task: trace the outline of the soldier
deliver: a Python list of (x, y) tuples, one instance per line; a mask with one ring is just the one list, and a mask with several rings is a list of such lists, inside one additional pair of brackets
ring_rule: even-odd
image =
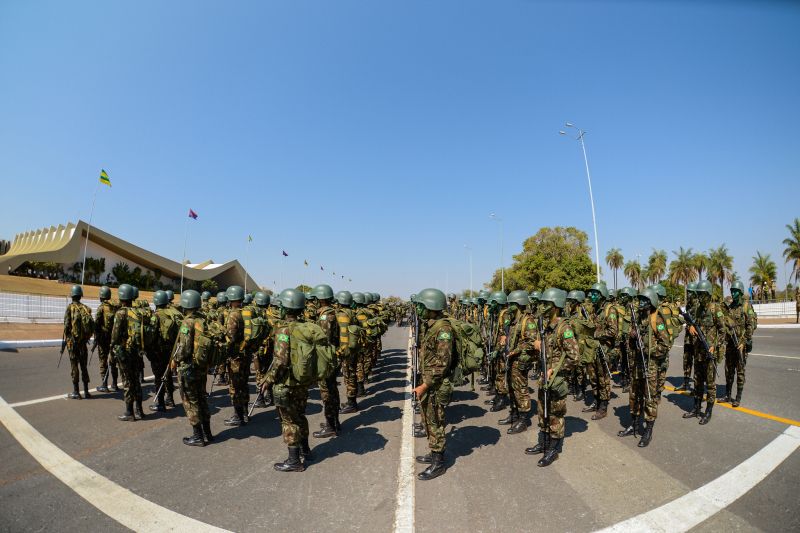
[(355, 318), (364, 332), (363, 340), (361, 348), (358, 353), (357, 382), (357, 397), (362, 397), (366, 395), (365, 383), (367, 382), (371, 368), (371, 361), (375, 348), (374, 339), (372, 333), (372, 328), (369, 323), (372, 318), (371, 311), (366, 307), (367, 303), (367, 296), (363, 293), (357, 292), (352, 294), (353, 302), (355, 309)]
[(108, 378), (110, 372), (112, 380), (112, 387), (114, 391), (120, 391), (117, 384), (118, 372), (116, 363), (113, 359), (109, 360), (111, 331), (113, 326), (113, 322), (115, 311), (114, 306), (110, 303), (111, 291), (109, 287), (105, 286), (100, 286), (99, 293), (100, 304), (97, 309), (95, 316), (95, 344), (98, 350), (98, 357), (100, 365), (100, 374), (102, 382), (100, 386), (95, 389), (99, 392), (108, 392)]
[(293, 329), (298, 325), (305, 306), (305, 297), (301, 291), (294, 289), (286, 289), (279, 294), (282, 324), (276, 331), (275, 340), (274, 359), (263, 381), (259, 385), (262, 391), (274, 386), (273, 393), (281, 423), (283, 439), (288, 448), (288, 457), (285, 461), (273, 464), (275, 470), (285, 472), (303, 472), (304, 466), (300, 459), (301, 455), (306, 462), (312, 458), (308, 440), (308, 423), (305, 413), (308, 397), (308, 386), (300, 384), (294, 379), (291, 367), (291, 341)]
[(728, 329), (727, 344), (725, 356), (726, 395), (718, 401), (727, 403), (731, 401), (732, 386), (735, 378), (737, 386), (736, 398), (731, 402), (735, 408), (741, 404), (741, 398), (745, 381), (745, 371), (747, 355), (752, 349), (752, 342), (753, 334), (757, 326), (757, 316), (750, 302), (744, 299), (744, 287), (741, 281), (734, 281), (731, 285), (730, 292), (732, 301), (727, 307)]
[[(694, 388), (694, 410), (683, 414), (683, 418), (700, 417), (699, 423), (703, 425), (707, 424), (712, 416), (713, 406), (716, 400), (716, 378), (717, 364), (722, 361), (725, 355), (726, 326), (723, 306), (711, 300), (712, 284), (707, 280), (701, 280), (696, 287), (697, 298), (696, 313), (693, 317), (695, 322), (705, 336), (709, 349), (707, 353), (694, 326), (688, 328), (693, 341), (695, 387)], [(705, 414), (701, 416), (701, 405), (704, 392), (706, 393), (706, 409)]]
[[(692, 391), (692, 378), (691, 378), (694, 360), (694, 347), (688, 327), (684, 334), (683, 353), (683, 372), (684, 378), (682, 384), (675, 391)], [(686, 309), (692, 316), (696, 315), (697, 300), (696, 293), (697, 283), (691, 281), (687, 286), (687, 296)]]
[(630, 382), (630, 369), (632, 365), (632, 355), (629, 349), (629, 335), (631, 328), (631, 316), (629, 308), (629, 304), (638, 296), (638, 292), (631, 287), (625, 287), (618, 292), (618, 305), (617, 310), (619, 314), (619, 333), (617, 343), (618, 349), (620, 353), (620, 383), (623, 393), (629, 392)]
[(595, 338), (599, 343), (595, 360), (588, 365), (588, 373), (591, 380), (594, 398), (594, 403), (581, 411), (586, 412), (595, 412), (590, 419), (597, 420), (606, 417), (611, 388), (611, 376), (608, 358), (608, 354), (618, 338), (618, 321), (617, 316), (611, 304), (607, 302), (608, 290), (604, 283), (595, 283), (588, 292), (592, 305), (589, 315), (596, 325)]
[(226, 344), (227, 366), (229, 377), (229, 393), (234, 410), (234, 414), (224, 421), (224, 425), (236, 427), (247, 424), (246, 413), (249, 402), (249, 388), (248, 384), (249, 370), (249, 360), (246, 351), (244, 335), (244, 322), (241, 308), (244, 297), (244, 292), (242, 287), (234, 285), (227, 288), (226, 295), (230, 309), (227, 315), (225, 327), (226, 331)]
[(305, 308), (303, 313), (303, 317), (304, 321), (308, 322), (312, 322), (316, 320), (317, 314), (318, 303), (315, 297), (310, 290), (309, 292), (304, 293), (306, 301)]
[(525, 290), (515, 290), (508, 295), (508, 306), (506, 314), (505, 328), (498, 341), (498, 349), (505, 352), (506, 364), (506, 387), (509, 392), (510, 404), (510, 411), (508, 416), (497, 423), (501, 425), (512, 425), (507, 431), (508, 435), (520, 433), (527, 429), (527, 415), (531, 409), (531, 401), (528, 386), (528, 372), (530, 368), (533, 352), (533, 343), (536, 339), (536, 320), (528, 313), (529, 297)]
[(458, 310), (458, 301), (456, 295), (453, 293), (449, 293), (447, 297), (448, 303), (447, 308), (447, 312), (448, 316), (455, 318)]
[(534, 348), (539, 355), (545, 350), (545, 362), (540, 374), (537, 402), (537, 410), (539, 417), (539, 427), (538, 442), (535, 446), (525, 449), (525, 453), (530, 455), (543, 454), (537, 465), (541, 467), (548, 466), (558, 459), (565, 426), (564, 418), (567, 411), (566, 397), (568, 393), (567, 379), (580, 355), (580, 348), (574, 333), (567, 320), (559, 317), (566, 304), (566, 291), (556, 288), (549, 288), (541, 295), (541, 315), (537, 329), (537, 337), (534, 343)]
[(175, 297), (174, 293), (175, 292), (170, 289), (165, 290), (167, 291), (163, 291), (166, 293), (168, 302), (168, 306), (172, 309), (177, 311), (180, 312), (179, 306), (174, 302)]
[[(269, 366), (268, 353), (271, 357), (271, 349), (268, 347), (271, 336), (272, 325), (268, 311), (270, 303), (270, 296), (261, 290), (255, 293), (253, 300), (255, 304), (254, 310), (257, 315), (267, 321), (268, 326), (268, 330), (266, 335), (260, 346), (256, 347), (255, 357), (253, 359), (253, 364), (257, 383), (263, 381), (264, 376)], [(272, 403), (271, 395), (265, 398), (265, 394), (260, 394), (250, 407), (265, 408)]]
[(456, 339), (451, 325), (444, 315), (446, 300), (444, 293), (437, 289), (425, 289), (416, 296), (417, 312), (426, 323), (427, 329), (421, 343), (421, 350), (419, 356), (422, 383), (414, 389), (414, 393), (419, 400), (424, 414), (422, 418), (427, 432), (430, 453), (416, 458), (416, 462), (430, 465), (416, 477), (421, 480), (430, 480), (442, 475), (447, 469), (444, 458), (446, 443), (445, 427), (446, 423), (445, 409), (450, 400), (453, 388), (449, 378), (456, 354), (455, 345)]
[(490, 412), (498, 412), (509, 406), (508, 391), (505, 378), (506, 362), (503, 357), (498, 357), (498, 342), (506, 326), (506, 307), (508, 302), (506, 293), (498, 291), (493, 293), (489, 296), (490, 314), (493, 318), (492, 322), (493, 326), (491, 334), (491, 337), (495, 342), (494, 346), (491, 346), (492, 351), (489, 355), (494, 373), (494, 378), (493, 389), (488, 390), (489, 394), (494, 393), (494, 397), (490, 400), (485, 401), (486, 405), (491, 405)]
[(565, 311), (564, 315), (576, 336), (580, 349), (580, 357), (573, 369), (570, 376), (574, 393), (574, 401), (584, 401), (587, 382), (585, 369), (587, 365), (594, 364), (598, 343), (594, 338), (595, 325), (591, 318), (582, 306), (585, 299), (585, 292), (574, 289), (567, 294)]
[(661, 396), (661, 391), (666, 374), (669, 354), (674, 338), (668, 331), (668, 318), (658, 312), (659, 300), (657, 293), (653, 288), (648, 288), (639, 293), (636, 310), (631, 323), (630, 340), (630, 349), (633, 353), (633, 365), (631, 369), (632, 381), (629, 396), (629, 402), (631, 417), (631, 425), (617, 434), (621, 437), (636, 435), (639, 417), (644, 413), (645, 429), (637, 446), (644, 447), (649, 446)]
[(140, 316), (131, 306), (135, 296), (134, 287), (128, 284), (121, 284), (118, 289), (118, 297), (120, 301), (120, 307), (115, 314), (111, 337), (111, 350), (112, 356), (119, 365), (125, 387), (124, 394), (125, 412), (117, 418), (122, 421), (135, 421), (137, 416), (141, 420), (145, 417), (142, 407), (142, 393), (139, 372), (141, 361), (140, 349), (141, 345), (141, 328), (136, 326), (140, 323)]
[(193, 431), (192, 435), (182, 439), (183, 443), (190, 446), (205, 446), (206, 442), (213, 442), (214, 438), (210, 428), (210, 417), (205, 390), (208, 360), (212, 346), (207, 333), (207, 321), (201, 310), (201, 296), (196, 290), (186, 290), (181, 294), (180, 305), (185, 315), (181, 324), (174, 349), (174, 363), (177, 369), (181, 397), (185, 412)]
[(335, 310), (340, 334), (337, 356), (340, 362), (345, 383), (347, 400), (340, 410), (340, 414), (348, 414), (358, 411), (357, 398), (358, 394), (357, 379), (358, 372), (359, 348), (357, 335), (357, 320), (352, 309), (353, 303), (353, 295), (348, 291), (341, 291), (336, 294)]
[[(336, 348), (339, 353), (341, 334), (338, 314), (332, 306), (334, 294), (332, 288), (328, 285), (322, 284), (317, 286), (311, 291), (318, 304), (316, 322), (324, 332), (330, 344)], [(340, 402), (336, 372), (333, 372), (329, 378), (318, 382), (324, 409), (325, 422), (318, 431), (313, 433), (314, 438), (329, 438), (337, 435), (341, 428), (339, 417)]]
[(88, 359), (87, 343), (95, 331), (95, 325), (92, 319), (90, 308), (80, 302), (83, 295), (82, 287), (74, 284), (70, 290), (72, 302), (66, 307), (63, 323), (64, 327), (61, 353), (63, 353), (65, 346), (68, 351), (70, 362), (73, 391), (67, 397), (71, 399), (81, 399), (79, 391), (79, 378), (82, 377), (85, 398), (91, 398), (88, 389), (88, 385), (90, 381), (87, 365)]
[[(216, 294), (217, 304), (216, 311), (212, 316), (223, 328), (226, 326), (227, 316), (229, 312), (228, 299), (225, 291)], [(227, 365), (224, 361), (216, 367), (213, 371), (214, 376), (218, 385), (228, 385), (227, 370)]]
[(165, 412), (167, 407), (174, 407), (174, 387), (171, 372), (167, 372), (170, 361), (171, 351), (175, 344), (179, 329), (183, 319), (182, 315), (171, 303), (167, 292), (160, 290), (155, 292), (153, 302), (156, 307), (155, 315), (157, 324), (157, 341), (151, 357), (151, 363), (154, 376), (154, 386), (159, 395), (154, 399), (154, 403), (149, 406), (150, 410), (156, 412)]
[(368, 309), (372, 312), (373, 316), (374, 348), (372, 353), (371, 368), (375, 368), (382, 352), (382, 336), (386, 330), (385, 318), (383, 308), (380, 304), (380, 295), (377, 293), (364, 293), (369, 295), (369, 302)]
[[(134, 300), (131, 305), (132, 308), (138, 316), (139, 322), (144, 325), (149, 324), (152, 317), (151, 309), (146, 299), (139, 299), (139, 288), (133, 285), (134, 295)], [(144, 374), (144, 362), (145, 356), (149, 360), (151, 356), (150, 351), (151, 347), (148, 342), (151, 339), (147, 338), (142, 340), (140, 344), (140, 348), (134, 352), (137, 354), (139, 371), (138, 375), (141, 384), (145, 384), (146, 380)]]

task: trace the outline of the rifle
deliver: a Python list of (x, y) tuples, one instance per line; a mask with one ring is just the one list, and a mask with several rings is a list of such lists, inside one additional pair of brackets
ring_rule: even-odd
[(547, 359), (547, 351), (545, 339), (545, 335), (543, 321), (543, 319), (540, 315), (537, 320), (537, 325), (540, 338), (540, 367), (542, 378), (542, 384), (541, 389), (543, 397), (543, 428), (548, 440), (550, 435), (549, 430), (549, 405), (548, 386), (547, 382), (548, 378)]
[[(412, 390), (416, 389), (418, 376), (419, 354), (420, 343), (419, 330), (419, 316), (413, 308), (411, 312), (413, 316), (412, 327), (413, 343), (411, 355), (411, 367), (412, 375), (411, 379)], [(412, 419), (413, 419), (418, 408), (418, 399), (415, 393), (412, 393)]]
[[(713, 361), (715, 373), (714, 375), (717, 376), (717, 363), (716, 358), (711, 351), (706, 337), (701, 328), (697, 324), (689, 311), (681, 309), (680, 312), (681, 315), (689, 326), (694, 328), (696, 332), (696, 336), (706, 354), (708, 360)], [(737, 352), (738, 350), (738, 342), (737, 344)]]
[(648, 401), (651, 401), (651, 396), (649, 386), (649, 377), (643, 343), (640, 332), (638, 328), (639, 323), (634, 304), (631, 301), (630, 306), (632, 322), (631, 326), (635, 334), (637, 349), (641, 357), (643, 374), (645, 382), (644, 386)]
[[(605, 351), (601, 345), (598, 340), (598, 347), (597, 352), (601, 359), (603, 363), (608, 374), (610, 380), (614, 380), (608, 364), (608, 359), (606, 355)], [(588, 321), (590, 320), (588, 314), (588, 313), (583, 306), (584, 305), (580, 305), (580, 308), (585, 319)]]
[(509, 357), (509, 350), (511, 338), (510, 329), (510, 323), (504, 328), (504, 332), (506, 340), (503, 350), (503, 355), (505, 363), (505, 381), (511, 405), (513, 406), (515, 401), (511, 379), (511, 364), (512, 362)]
[(172, 380), (171, 371), (172, 373), (171, 365), (175, 355), (180, 351), (182, 347), (182, 343), (176, 343), (176, 346), (173, 352), (168, 361), (166, 369), (162, 376), (160, 385), (156, 392), (154, 397), (157, 399), (168, 378)]
[(66, 345), (66, 336), (64, 332), (62, 335), (62, 341), (60, 351), (60, 355), (59, 360), (56, 368), (60, 368), (60, 365)]
[(487, 379), (491, 387), (494, 383), (495, 379), (494, 369), (495, 371), (494, 362), (494, 358), (489, 356), (491, 355), (494, 344), (494, 335), (497, 316), (489, 310), (489, 321), (487, 335), (487, 348), (486, 352), (487, 356), (486, 360), (487, 362)]

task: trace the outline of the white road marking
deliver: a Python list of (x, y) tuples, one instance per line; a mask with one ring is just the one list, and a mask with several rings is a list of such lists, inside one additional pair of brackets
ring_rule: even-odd
[[(401, 450), (398, 471), (398, 486), (396, 496), (396, 504), (394, 526), (394, 531), (400, 533), (414, 533), (414, 490), (415, 486), (413, 453), (414, 445), (412, 434), (414, 415), (411, 397), (411, 365), (409, 364), (406, 373), (407, 382), (402, 420)], [(411, 343), (410, 340), (407, 352), (410, 361)]]
[[(54, 396), (46, 397), (32, 400), (22, 401), (9, 404), (10, 407), (14, 408), (19, 407), (52, 401), (62, 399), (67, 400), (66, 394), (61, 394)], [(120, 381), (116, 384), (121, 388), (123, 387), (123, 383)], [(144, 378), (148, 380), (155, 377), (151, 375)], [(111, 392), (107, 393), (97, 393), (102, 395), (112, 394)], [(97, 396), (97, 398), (101, 398), (104, 396)]]
[(124, 526), (136, 531), (169, 531), (220, 532), (226, 531), (162, 507), (139, 496), (92, 470), (74, 459), (43, 436), (10, 406), (4, 399), (0, 396), (0, 420), (9, 432), (45, 469), (96, 508)]
[(800, 446), (800, 427), (789, 426), (784, 432), (752, 456), (726, 473), (703, 486), (684, 495), (664, 505), (601, 530), (603, 532), (682, 532), (687, 531), (724, 509), (752, 489), (765, 478)]
[(765, 357), (778, 358), (792, 359), (796, 360), (800, 360), (800, 357), (796, 356), (792, 356), (778, 355), (769, 354), (753, 353), (751, 351), (751, 353), (747, 355), (753, 355)]

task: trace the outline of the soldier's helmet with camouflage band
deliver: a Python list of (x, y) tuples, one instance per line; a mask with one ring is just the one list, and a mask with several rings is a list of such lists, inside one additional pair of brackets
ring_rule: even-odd
[(648, 287), (642, 291), (638, 296), (639, 302), (640, 309), (649, 305), (654, 309), (658, 308), (659, 302), (659, 297), (655, 289)]

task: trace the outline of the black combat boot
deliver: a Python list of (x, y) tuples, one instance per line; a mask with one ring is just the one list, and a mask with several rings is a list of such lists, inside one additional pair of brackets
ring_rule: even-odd
[(577, 387), (577, 393), (575, 397), (575, 401), (583, 401), (585, 398), (585, 388), (586, 388), (584, 383), (579, 383)]
[(726, 382), (725, 391), (725, 395), (721, 398), (717, 400), (720, 403), (730, 403), (731, 401), (731, 395), (732, 383), (730, 382)]
[(234, 410), (234, 415), (224, 421), (224, 425), (232, 427), (237, 427), (245, 424), (243, 416), (241, 412), (241, 407), (235, 405)]
[(483, 376), (479, 378), (478, 383), (480, 385), (488, 385), (489, 383), (489, 381), (487, 377), (485, 376)]
[(162, 390), (159, 395), (155, 400), (155, 402), (149, 406), (149, 410), (155, 412), (166, 412), (165, 402), (164, 397), (164, 391)]
[(652, 437), (652, 433), (655, 420), (649, 422), (645, 421), (645, 429), (641, 438), (637, 446), (642, 448), (648, 446), (651, 441)]
[(704, 414), (699, 421), (700, 424), (703, 425), (707, 424), (710, 420), (712, 416), (712, 413), (714, 404), (712, 403), (707, 403), (706, 408), (706, 410)]
[(353, 413), (358, 411), (358, 407), (357, 405), (356, 398), (348, 398), (346, 403), (342, 406), (340, 410), (340, 414), (348, 414)]
[(593, 412), (597, 411), (598, 407), (598, 405), (600, 402), (599, 400), (595, 400), (592, 404), (581, 409), (582, 412)]
[(255, 408), (266, 408), (267, 406), (264, 400), (264, 394), (257, 396), (256, 400), (250, 404), (250, 407)]
[(429, 453), (420, 456), (416, 456), (415, 460), (419, 463), (424, 464), (432, 464), (433, 460), (432, 455), (429, 451)]
[(500, 425), (511, 425), (516, 422), (519, 417), (518, 411), (515, 407), (511, 407), (510, 411), (507, 417), (499, 420), (498, 423)]
[(305, 463), (313, 460), (313, 456), (312, 452), (310, 448), (308, 437), (305, 437), (301, 443), (301, 455)]
[(599, 399), (596, 411), (591, 417), (592, 420), (599, 420), (607, 416), (607, 411), (608, 401), (600, 400)]
[(490, 409), (490, 412), (498, 412), (509, 406), (509, 400), (507, 395), (499, 395), (496, 402), (492, 406)]
[(546, 448), (546, 439), (547, 435), (544, 431), (539, 431), (537, 444), (532, 447), (525, 448), (525, 454), (532, 455), (540, 454), (544, 452)]
[(638, 421), (638, 417), (634, 417), (632, 420), (630, 425), (623, 430), (619, 431), (618, 434), (619, 437), (625, 437), (633, 435), (635, 437), (637, 433)]
[(84, 398), (88, 399), (92, 397), (91, 396), (89, 392), (89, 387), (88, 382), (83, 382), (84, 394)]
[(205, 442), (203, 438), (203, 434), (201, 424), (192, 425), (193, 434), (191, 436), (185, 437), (182, 440), (185, 445), (202, 447), (205, 446)]
[(174, 400), (173, 397), (173, 393), (168, 393), (165, 395), (164, 402), (164, 406), (170, 408), (174, 408), (175, 406)]
[(337, 435), (336, 422), (334, 417), (326, 417), (326, 421), (323, 425), (320, 430), (313, 433), (314, 438), (328, 438), (333, 437)]
[(517, 434), (526, 431), (527, 427), (527, 419), (523, 416), (517, 416), (517, 418), (511, 426), (507, 431), (507, 434)]
[(700, 417), (701, 401), (695, 397), (694, 402), (694, 406), (692, 411), (683, 414), (682, 417), (685, 418)]
[(274, 404), (274, 400), (273, 395), (271, 389), (264, 394), (264, 399), (265, 407), (268, 407), (273, 405)]
[(79, 383), (74, 381), (73, 386), (73, 392), (68, 394), (66, 398), (73, 399), (82, 399), (80, 395), (79, 388)]
[(282, 472), (300, 472), (304, 471), (304, 467), (300, 459), (300, 451), (299, 447), (293, 446), (288, 446), (288, 458), (283, 462), (274, 464), (274, 470)]
[(97, 392), (109, 392), (108, 385), (107, 387), (108, 376), (109, 375), (105, 374), (102, 381), (101, 385), (96, 388)]
[(743, 387), (737, 387), (737, 391), (735, 399), (732, 402), (732, 406), (735, 407), (739, 407), (741, 400), (743, 391)]
[(111, 375), (112, 379), (112, 387), (111, 387), (114, 392), (118, 392), (121, 390), (118, 385), (118, 371), (117, 371), (112, 367)]
[(133, 412), (133, 402), (125, 402), (125, 412), (121, 415), (118, 416), (118, 419), (122, 421), (134, 421), (135, 419)]
[(550, 437), (544, 456), (536, 463), (540, 467), (544, 467), (548, 466), (558, 459), (559, 455), (559, 447), (561, 439), (554, 438)]
[(444, 460), (443, 452), (431, 452), (431, 464), (422, 472), (418, 474), (417, 478), (424, 481), (433, 479), (445, 473), (447, 469)]
[(205, 421), (201, 424), (204, 437), (207, 442), (210, 443), (214, 441), (214, 437), (211, 431), (210, 424), (210, 419), (209, 421)]
[(142, 408), (142, 400), (136, 400), (135, 403), (134, 407), (134, 411), (135, 415), (141, 419), (145, 419), (145, 414)]
[(356, 398), (365, 396), (365, 390), (364, 383), (362, 380), (361, 382), (357, 382), (357, 389)]
[(489, 405), (494, 405), (498, 400), (499, 396), (500, 395), (495, 392), (497, 391), (493, 391), (492, 396), (492, 397), (484, 401), (484, 404)]
[(423, 438), (427, 437), (427, 432), (425, 428), (421, 423), (419, 426), (415, 425), (413, 431), (413, 436), (416, 438)]
[(494, 392), (494, 385), (491, 383), (485, 383), (487, 384), (481, 386), (479, 390), (490, 393), (490, 394)]

